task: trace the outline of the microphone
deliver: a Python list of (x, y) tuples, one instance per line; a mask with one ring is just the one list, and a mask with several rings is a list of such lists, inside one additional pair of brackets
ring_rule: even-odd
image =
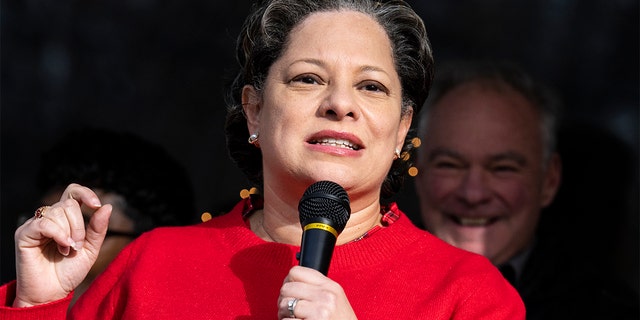
[(332, 181), (318, 181), (307, 188), (299, 202), (298, 210), (303, 231), (301, 247), (299, 254), (299, 265), (312, 268), (323, 273), (326, 277), (337, 238), (344, 229), (351, 213), (349, 197), (343, 187)]

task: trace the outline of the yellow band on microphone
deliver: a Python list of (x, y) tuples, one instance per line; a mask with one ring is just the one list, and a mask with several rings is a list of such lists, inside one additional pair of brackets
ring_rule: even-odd
[(338, 233), (334, 228), (329, 225), (321, 223), (309, 223), (304, 227), (304, 231), (306, 231), (310, 229), (319, 229), (332, 233), (336, 238), (338, 237)]

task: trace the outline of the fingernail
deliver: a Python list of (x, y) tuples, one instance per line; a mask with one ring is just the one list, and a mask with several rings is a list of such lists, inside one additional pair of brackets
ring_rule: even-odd
[(76, 247), (76, 243), (73, 239), (69, 237), (67, 240), (70, 245), (70, 247), (77, 251)]
[(95, 198), (91, 200), (91, 204), (96, 207), (101, 207), (101, 203), (99, 199)]
[(65, 247), (59, 246), (59, 252), (64, 256), (68, 256), (70, 252), (70, 248), (69, 247)]
[(77, 241), (79, 242), (74, 242), (76, 243), (72, 246), (71, 247), (76, 251), (80, 250), (81, 248), (82, 250), (83, 245), (83, 241)]

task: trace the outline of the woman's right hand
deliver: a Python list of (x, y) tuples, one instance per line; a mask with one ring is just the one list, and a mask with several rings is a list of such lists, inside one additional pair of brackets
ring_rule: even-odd
[[(45, 209), (40, 218), (33, 217), (18, 228), (15, 234), (16, 256), (16, 296), (13, 307), (27, 307), (50, 302), (64, 298), (80, 284), (85, 277), (96, 260), (106, 233), (112, 208), (111, 205), (102, 205), (96, 194), (89, 188), (76, 184), (71, 184), (65, 189), (60, 201)], [(82, 204), (95, 210), (86, 229), (81, 209)]]

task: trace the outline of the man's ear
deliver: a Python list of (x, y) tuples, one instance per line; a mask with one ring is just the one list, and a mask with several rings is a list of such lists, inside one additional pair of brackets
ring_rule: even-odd
[(247, 124), (249, 131), (251, 134), (259, 132), (259, 114), (261, 109), (260, 105), (261, 101), (259, 93), (254, 86), (250, 85), (245, 85), (242, 90), (242, 102), (243, 110), (247, 120)]
[(554, 153), (549, 161), (548, 161), (542, 188), (541, 199), (542, 201), (541, 206), (544, 207), (548, 206), (553, 200), (559, 188), (561, 183), (562, 169), (562, 164), (561, 159), (558, 153)]

